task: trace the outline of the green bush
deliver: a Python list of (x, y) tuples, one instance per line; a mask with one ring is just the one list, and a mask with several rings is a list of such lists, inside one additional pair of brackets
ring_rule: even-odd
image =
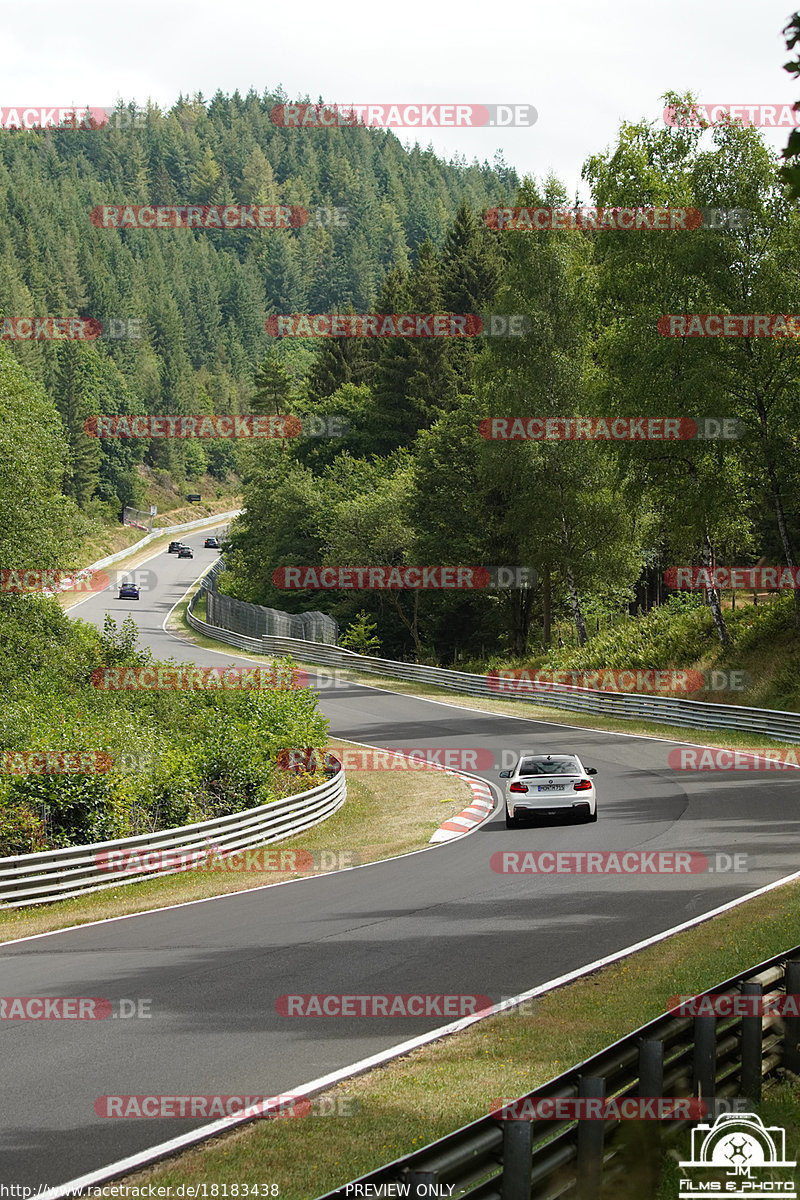
[[(128, 620), (120, 627), (109, 617), (102, 633), (83, 623), (67, 621), (53, 601), (28, 600), (8, 606), (10, 619), (1, 629), (6, 655), (0, 666), (10, 681), (0, 719), (0, 857), (112, 839), (178, 826), (260, 805), (312, 785), (317, 780), (300, 780), (275, 766), (278, 750), (326, 744), (328, 723), (317, 710), (318, 696), (308, 688), (250, 691), (106, 691), (92, 686), (91, 673), (96, 667), (141, 665), (151, 656), (139, 648), (135, 626)], [(105, 754), (102, 770), (85, 773), (23, 773), (22, 760), (13, 755), (47, 752)], [(275, 665), (286, 676), (295, 668), (290, 659)]]

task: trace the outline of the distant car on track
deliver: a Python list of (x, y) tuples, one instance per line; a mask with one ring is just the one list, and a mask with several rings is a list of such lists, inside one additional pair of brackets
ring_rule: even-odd
[(205, 539), (204, 546), (206, 548), (212, 548), (219, 549), (220, 545), (218, 539), (214, 536), (210, 536)]
[(178, 558), (193, 558), (193, 551), (190, 546), (182, 545), (178, 551)]
[(183, 543), (179, 541), (173, 541), (169, 543), (168, 553), (178, 553), (183, 545)]
[(521, 754), (513, 770), (500, 772), (500, 777), (506, 780), (505, 815), (507, 828), (519, 828), (525, 818), (540, 816), (560, 816), (573, 815), (587, 822), (595, 822), (597, 818), (596, 790), (591, 778), (597, 773), (595, 768), (586, 769), (576, 755), (559, 753), (553, 754)]
[(132, 583), (120, 583), (118, 599), (131, 599), (140, 600), (140, 594), (139, 587)]

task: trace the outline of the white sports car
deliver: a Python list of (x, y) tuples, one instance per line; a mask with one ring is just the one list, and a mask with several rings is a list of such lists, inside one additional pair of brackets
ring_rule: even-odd
[(586, 769), (575, 754), (521, 754), (513, 770), (500, 772), (500, 777), (506, 780), (506, 828), (518, 828), (525, 817), (532, 817), (536, 815), (563, 816), (571, 813), (587, 822), (597, 821), (596, 790), (591, 778), (598, 772), (593, 768)]

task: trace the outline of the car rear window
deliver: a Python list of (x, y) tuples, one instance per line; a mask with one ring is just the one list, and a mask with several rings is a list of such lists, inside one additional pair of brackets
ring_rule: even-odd
[(567, 775), (579, 773), (577, 761), (571, 758), (553, 758), (548, 760), (542, 759), (527, 759), (522, 762), (520, 769), (520, 775)]

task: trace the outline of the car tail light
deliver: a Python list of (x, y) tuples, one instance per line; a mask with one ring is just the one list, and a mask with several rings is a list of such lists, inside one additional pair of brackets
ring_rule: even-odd
[(590, 780), (586, 779), (582, 779), (577, 782), (573, 785), (575, 790), (586, 790), (591, 789), (593, 785)]
[(515, 782), (510, 785), (509, 791), (517, 793), (527, 793), (528, 790), (527, 785), (523, 784), (520, 782)]

